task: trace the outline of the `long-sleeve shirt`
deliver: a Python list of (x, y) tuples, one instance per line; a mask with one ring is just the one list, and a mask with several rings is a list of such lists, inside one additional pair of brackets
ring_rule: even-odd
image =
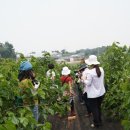
[(29, 79), (25, 79), (23, 80), (19, 83), (20, 95), (21, 96), (23, 100), (23, 105), (25, 106), (32, 105), (36, 104), (34, 105), (38, 104), (38, 101), (37, 96), (33, 96), (32, 91), (33, 89), (34, 91), (34, 87), (31, 80)]
[(100, 77), (97, 76), (96, 69), (94, 68), (87, 71), (86, 70), (86, 74), (87, 78), (83, 81), (85, 85), (85, 90), (86, 88), (88, 98), (94, 98), (98, 97), (103, 96), (106, 90), (105, 91), (104, 82), (104, 71), (102, 67), (100, 67), (101, 75)]

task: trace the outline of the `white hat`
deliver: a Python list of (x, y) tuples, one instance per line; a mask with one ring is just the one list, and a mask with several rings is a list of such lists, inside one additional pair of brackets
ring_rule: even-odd
[(85, 60), (85, 63), (89, 65), (97, 65), (101, 63), (97, 61), (97, 56), (94, 55), (90, 55), (88, 59)]
[(66, 75), (70, 74), (71, 70), (68, 70), (70, 69), (66, 66), (62, 68), (62, 73), (61, 71), (62, 75)]

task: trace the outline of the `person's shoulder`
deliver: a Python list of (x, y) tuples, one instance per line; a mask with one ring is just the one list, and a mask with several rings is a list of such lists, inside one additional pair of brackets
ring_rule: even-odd
[(100, 66), (99, 68), (103, 70), (103, 67)]
[(50, 73), (50, 69), (48, 70), (47, 71), (46, 73)]
[(60, 77), (61, 81), (62, 80), (65, 78), (62, 74)]
[(52, 70), (52, 73), (55, 74), (55, 72), (56, 71)]
[(47, 70), (46, 75), (49, 76), (50, 74), (50, 70)]
[(104, 71), (103, 67), (99, 67), (102, 73), (103, 71), (104, 73)]
[(94, 75), (96, 74), (96, 69), (94, 68), (90, 69), (88, 69), (87, 74)]
[(67, 79), (69, 80), (73, 80), (73, 76), (72, 75), (68, 75)]
[(87, 68), (82, 72), (85, 73), (89, 73), (90, 70)]

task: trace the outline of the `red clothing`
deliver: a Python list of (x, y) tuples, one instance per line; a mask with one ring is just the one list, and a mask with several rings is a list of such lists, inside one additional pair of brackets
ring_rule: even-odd
[[(70, 97), (67, 97), (71, 99), (68, 99), (70, 103), (70, 109), (71, 107), (70, 116), (75, 116), (74, 102), (74, 96), (73, 98), (74, 93), (72, 87), (73, 87), (72, 82), (73, 84), (73, 80), (72, 76), (69, 75), (65, 76), (63, 74), (60, 78), (60, 79), (62, 83), (63, 86), (63, 83), (69, 84), (68, 86), (69, 86), (69, 89), (67, 89), (64, 91), (63, 96), (68, 96)], [(69, 83), (70, 83), (72, 84), (70, 85)]]
[(63, 83), (67, 83), (67, 85), (70, 81), (72, 83), (73, 82), (73, 78), (70, 76), (66, 76), (62, 75), (60, 78), (61, 82)]

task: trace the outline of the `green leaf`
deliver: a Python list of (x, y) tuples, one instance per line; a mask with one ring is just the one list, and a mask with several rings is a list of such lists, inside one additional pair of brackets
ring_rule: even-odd
[(0, 130), (5, 130), (5, 127), (2, 125), (0, 125)]
[[(16, 130), (16, 126), (11, 122), (6, 123), (8, 124), (3, 124), (4, 127), (8, 130)], [(1, 129), (0, 128), (0, 130), (1, 130)]]
[(42, 89), (38, 89), (38, 93), (40, 96), (41, 97), (44, 99), (45, 99), (45, 93)]
[(3, 104), (3, 102), (1, 98), (0, 99), (0, 108)]
[(125, 130), (130, 130), (130, 121), (128, 120), (122, 120), (121, 124), (123, 125)]
[(45, 122), (44, 126), (43, 124), (42, 130), (51, 130), (52, 126), (50, 122)]
[(21, 125), (22, 123), (25, 128), (27, 126), (29, 122), (27, 118), (23, 117), (19, 118)]
[(12, 122), (16, 125), (20, 124), (19, 123), (19, 120), (14, 116), (12, 118)]
[(49, 107), (48, 112), (52, 115), (54, 115), (54, 110), (50, 108)]
[(4, 77), (1, 73), (0, 75), (0, 79), (2, 79)]

